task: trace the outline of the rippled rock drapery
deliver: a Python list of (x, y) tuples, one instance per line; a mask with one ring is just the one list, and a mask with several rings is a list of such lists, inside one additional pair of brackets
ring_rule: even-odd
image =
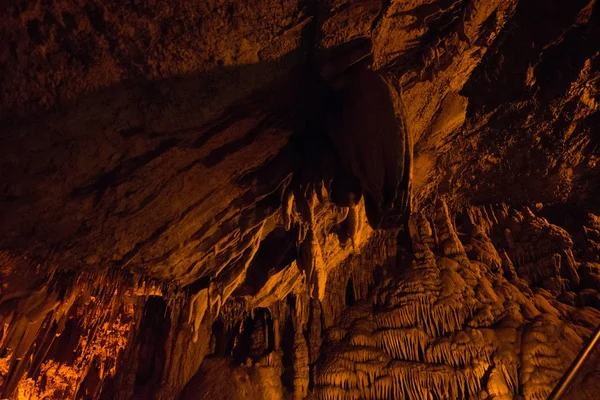
[[(433, 219), (433, 231), (428, 220), (415, 214), (411, 221), (411, 234), (415, 259), (407, 271), (400, 276), (387, 278), (374, 292), (371, 299), (349, 309), (335, 326), (327, 330), (323, 364), (318, 367), (316, 392), (318, 398), (462, 398), (468, 396), (479, 398), (512, 398), (519, 394), (531, 399), (545, 399), (564, 371), (563, 365), (570, 363), (581, 346), (582, 338), (588, 336), (600, 320), (600, 311), (590, 308), (576, 308), (555, 300), (555, 294), (543, 289), (532, 290), (517, 274), (504, 274), (502, 268), (510, 268), (511, 256), (500, 256), (487, 235), (520, 214), (505, 209), (495, 210), (475, 209), (471, 211), (480, 217), (470, 221), (476, 229), (464, 234), (464, 243), (459, 239), (446, 208), (442, 205)], [(550, 273), (552, 278), (564, 279), (557, 268)], [(542, 239), (554, 242), (551, 235), (542, 233)], [(528, 246), (528, 242), (518, 240), (516, 246)], [(557, 247), (547, 250), (556, 254), (563, 250)], [(520, 227), (527, 228), (527, 221), (521, 221)], [(540, 219), (550, 229), (558, 229)]]
[[(0, 146), (0, 396), (22, 398), (166, 399), (181, 398), (545, 398), (599, 320), (600, 232), (598, 201), (599, 30), (597, 1), (356, 1), (270, 2), (259, 8), (252, 2), (99, 2), (77, 3), (17, 1), (1, 13), (0, 32), (1, 137)], [(581, 383), (593, 388), (595, 368), (590, 367)]]
[(407, 118), (405, 108), (397, 88), (394, 84), (395, 77), (368, 70), (360, 70), (352, 77), (353, 81), (345, 92), (340, 126), (333, 130), (333, 139), (343, 164), (357, 180), (362, 190), (367, 207), (367, 215), (372, 226), (378, 228), (389, 228), (400, 226), (404, 217), (410, 212), (411, 187), (412, 179), (413, 137), (407, 126)]
[[(506, 207), (468, 209), (461, 231), (457, 231), (444, 203), (429, 218), (416, 212), (409, 220), (412, 254), (409, 259), (384, 251), (395, 247), (394, 235), (375, 234), (329, 272), (328, 290), (322, 299), (312, 295), (305, 274), (294, 260), (254, 292), (236, 292), (217, 313), (210, 305), (210, 293), (191, 296), (174, 288), (123, 278), (116, 274), (95, 277), (84, 274), (64, 282), (55, 277), (54, 284), (19, 302), (2, 342), (10, 351), (2, 360), (8, 372), (3, 383), (23, 397), (50, 396), (146, 396), (159, 389), (166, 398), (176, 395), (177, 385), (184, 385), (183, 398), (206, 398), (244, 392), (251, 398), (283, 397), (286, 391), (301, 399), (310, 392), (317, 398), (452, 398), (473, 397), (512, 398), (516, 395), (544, 399), (600, 320), (600, 311), (589, 306), (589, 298), (600, 298), (598, 290), (575, 293), (565, 289), (577, 285), (568, 268), (579, 270), (587, 263), (573, 258), (573, 265), (545, 271), (549, 289), (535, 288), (511, 261), (522, 256), (508, 251), (548, 241), (553, 244), (531, 258), (536, 263), (573, 250), (566, 232), (528, 211), (520, 212)], [(234, 386), (217, 378), (225, 370), (236, 376)], [(28, 378), (19, 380), (15, 368), (23, 368)], [(66, 294), (51, 289), (59, 284), (70, 289)], [(552, 232), (562, 232), (564, 241), (556, 241)], [(34, 308), (33, 304), (51, 304), (53, 308)], [(509, 234), (508, 226), (520, 234)], [(5, 256), (4, 265), (14, 260)]]

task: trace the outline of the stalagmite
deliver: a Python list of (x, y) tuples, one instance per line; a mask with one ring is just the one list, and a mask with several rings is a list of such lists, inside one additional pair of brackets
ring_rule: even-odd
[(294, 376), (293, 380), (294, 398), (297, 399), (303, 399), (308, 395), (309, 373), (309, 357), (308, 348), (301, 329), (297, 329), (294, 338)]

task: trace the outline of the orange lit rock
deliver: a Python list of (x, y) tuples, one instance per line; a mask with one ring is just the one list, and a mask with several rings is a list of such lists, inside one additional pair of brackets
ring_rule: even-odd
[[(596, 0), (523, 0), (307, 1), (233, 1), (32, 2), (16, 0), (0, 13), (0, 398), (161, 399), (389, 399), (545, 399), (600, 321), (600, 152), (598, 127), (600, 120), (600, 9)], [(595, 398), (599, 359), (594, 352), (569, 393), (570, 398)]]

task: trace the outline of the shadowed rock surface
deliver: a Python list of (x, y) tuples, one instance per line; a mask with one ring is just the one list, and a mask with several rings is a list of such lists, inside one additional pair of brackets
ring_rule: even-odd
[[(269, 1), (133, 2), (14, 1), (0, 13), (0, 397), (24, 399), (271, 399), (276, 398), (347, 399), (545, 399), (600, 321), (600, 7), (595, 0)], [(595, 398), (599, 364), (596, 351), (569, 393), (570, 398)]]

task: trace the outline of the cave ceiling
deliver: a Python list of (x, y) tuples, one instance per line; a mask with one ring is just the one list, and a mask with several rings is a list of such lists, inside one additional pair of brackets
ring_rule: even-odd
[[(600, 324), (600, 4), (595, 0), (321, 0), (89, 1), (14, 0), (0, 10), (0, 399), (546, 399)], [(600, 387), (600, 349), (593, 350), (563, 398), (595, 399)]]

